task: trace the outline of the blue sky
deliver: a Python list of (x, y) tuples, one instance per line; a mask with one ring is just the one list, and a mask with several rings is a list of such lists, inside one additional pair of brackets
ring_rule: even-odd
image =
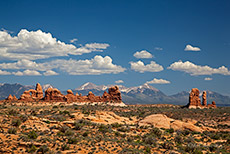
[(183, 90), (188, 91), (192, 88), (196, 87), (202, 90), (209, 90), (218, 92), (226, 95), (230, 95), (230, 29), (230, 1), (226, 0), (182, 0), (178, 1), (166, 0), (114, 1), (98, 0), (67, 1), (61, 0), (37, 1), (23, 0), (21, 1), (11, 0), (1, 2), (0, 9), (1, 19), (0, 26), (1, 30), (0, 37), (0, 81), (3, 83), (18, 83), (30, 85), (39, 82), (43, 84), (49, 83), (60, 89), (65, 90), (69, 88), (76, 88), (82, 84), (89, 81), (97, 84), (115, 84), (116, 81), (121, 80), (123, 85), (129, 87), (149, 83), (167, 94), (174, 94)]

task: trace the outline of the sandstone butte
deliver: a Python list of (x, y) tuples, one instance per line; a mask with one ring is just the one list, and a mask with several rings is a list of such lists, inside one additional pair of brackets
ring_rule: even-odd
[(202, 97), (202, 103), (201, 105), (201, 101), (199, 96), (200, 92), (197, 88), (193, 88), (190, 93), (189, 98), (189, 102), (187, 106), (189, 108), (201, 108), (199, 109), (208, 108), (216, 108), (216, 104), (213, 100), (212, 103), (213, 104), (207, 104), (207, 98), (206, 93), (207, 95), (206, 91), (203, 92)]
[(80, 96), (77, 92), (74, 96), (74, 92), (73, 94), (72, 90), (67, 90), (67, 95), (62, 94), (58, 89), (54, 88), (48, 88), (45, 92), (44, 98), (43, 96), (43, 92), (42, 87), (38, 82), (35, 89), (31, 89), (27, 91), (24, 91), (20, 98), (18, 99), (10, 94), (7, 98), (6, 100), (9, 101), (26, 101), (30, 102), (35, 101), (54, 102), (99, 102), (118, 103), (123, 103), (122, 100), (121, 93), (119, 90), (118, 86), (110, 87), (107, 94), (106, 90), (102, 96), (96, 96), (91, 92), (89, 92), (87, 96), (82, 96), (80, 93)]

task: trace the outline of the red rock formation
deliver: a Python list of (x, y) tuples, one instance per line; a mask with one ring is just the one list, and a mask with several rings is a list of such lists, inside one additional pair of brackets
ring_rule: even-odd
[(76, 101), (77, 97), (73, 94), (72, 90), (67, 90), (67, 95), (64, 97), (65, 101), (69, 102), (73, 102)]
[(28, 101), (32, 101), (33, 100), (30, 94), (30, 91), (24, 91), (24, 93), (20, 96), (20, 100)]
[(200, 93), (198, 89), (197, 88), (193, 88), (190, 93), (189, 100), (189, 106), (190, 108), (194, 107), (198, 107), (201, 106), (201, 102), (199, 97), (199, 93)]
[(17, 101), (18, 100), (14, 94), (13, 97), (13, 101)]
[(189, 98), (189, 104), (187, 105), (189, 109), (190, 108), (208, 108), (206, 107), (211, 108), (216, 108), (216, 106), (215, 102), (212, 102), (212, 104), (207, 105), (207, 98), (206, 94), (207, 95), (206, 91), (203, 92), (202, 97), (202, 105), (199, 97), (199, 93), (200, 93), (198, 89), (197, 88), (193, 88), (190, 93)]
[[(38, 82), (34, 91), (34, 89), (27, 90), (29, 91), (24, 91), (24, 93), (20, 96), (20, 100), (27, 101), (37, 101), (41, 100), (45, 101), (72, 102), (110, 102), (120, 103), (122, 102), (121, 93), (119, 90), (118, 86), (115, 86), (108, 89), (108, 93), (105, 91), (102, 97), (99, 96), (95, 96), (92, 92), (89, 92), (87, 96), (82, 96), (82, 94), (81, 93), (79, 96), (77, 92), (75, 96), (72, 91), (71, 89), (67, 90), (67, 95), (63, 95), (58, 89), (54, 88), (49, 88), (45, 91), (45, 95), (43, 99), (43, 93), (41, 85)], [(16, 100), (18, 99), (14, 96), (13, 98), (11, 94), (7, 99), (8, 100)]]
[(13, 96), (11, 94), (5, 99), (11, 101), (13, 100)]
[(36, 95), (37, 99), (42, 99), (43, 97), (43, 92), (42, 87), (38, 82), (36, 85), (35, 91), (36, 89)]
[(109, 88), (109, 90), (108, 90), (111, 97), (112, 101), (119, 102), (121, 102), (122, 98), (121, 97), (121, 92), (119, 91), (119, 87), (118, 86), (114, 86), (114, 87)]
[(217, 108), (215, 101), (212, 101), (212, 104), (208, 104), (207, 107), (210, 108)]
[(55, 89), (51, 88), (48, 88), (45, 92), (44, 102), (45, 101), (55, 101), (64, 102), (65, 100), (64, 96), (58, 89), (54, 88)]
[(202, 104), (203, 106), (207, 106), (207, 102), (206, 91), (204, 91), (202, 95)]

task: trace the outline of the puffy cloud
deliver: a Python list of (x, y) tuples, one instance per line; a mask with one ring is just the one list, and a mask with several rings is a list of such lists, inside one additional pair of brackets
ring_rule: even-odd
[(159, 72), (163, 70), (164, 68), (160, 65), (155, 62), (156, 61), (151, 61), (151, 63), (146, 65), (141, 61), (137, 61), (139, 62), (130, 62), (131, 68), (131, 69), (141, 73), (148, 72)]
[(115, 83), (119, 84), (120, 83), (124, 83), (124, 81), (122, 80), (119, 80), (115, 81)]
[(175, 62), (171, 64), (168, 68), (169, 69), (171, 69), (175, 71), (182, 71), (190, 74), (191, 75), (210, 75), (215, 74), (230, 75), (230, 71), (224, 66), (222, 66), (218, 68), (210, 68), (212, 67), (205, 65), (207, 66), (202, 66), (194, 64), (188, 61), (184, 62), (180, 61), (176, 62)]
[(213, 79), (209, 77), (207, 77), (203, 80), (207, 81), (211, 81)]
[(32, 31), (27, 31), (26, 29), (22, 29), (17, 35), (17, 36), (12, 37), (7, 31), (0, 31), (0, 58), (5, 59), (17, 60), (22, 59), (33, 60), (38, 59), (42, 59), (51, 57), (62, 56), (68, 56), (69, 54), (74, 55), (80, 55), (84, 53), (89, 53), (95, 51), (103, 51), (103, 49), (106, 49), (109, 45), (104, 43), (100, 44), (101, 43), (96, 43), (86, 44), (86, 45), (79, 48), (76, 48), (74, 45), (70, 44), (65, 44), (65, 43), (58, 40), (51, 35), (51, 33), (47, 33), (40, 31), (42, 30)]
[(74, 38), (70, 40), (70, 43), (74, 43), (78, 41), (78, 39)]
[(202, 50), (198, 47), (194, 47), (190, 45), (186, 45), (185, 49), (183, 50), (188, 51), (199, 51)]
[(0, 70), (0, 75), (10, 75), (11, 73), (6, 71)]
[(43, 75), (48, 76), (58, 75), (59, 74), (54, 71), (50, 70), (49, 70), (45, 72), (44, 71)]
[(20, 71), (11, 73), (15, 75), (18, 76), (40, 76), (41, 75), (38, 71), (32, 70), (25, 70), (22, 72)]
[[(64, 72), (66, 72), (71, 75), (84, 75), (88, 74), (89, 75), (110, 74), (112, 73), (115, 74), (122, 72), (124, 72), (126, 69), (120, 66), (116, 65), (112, 63), (112, 58), (108, 56), (103, 57), (98, 55), (93, 58), (89, 60), (90, 59), (82, 60), (75, 60), (71, 59), (67, 60), (63, 59), (57, 59), (52, 61), (41, 63), (37, 63), (33, 61), (27, 60), (20, 60), (16, 62), (10, 63), (4, 63), (0, 64), (0, 69), (10, 69), (27, 70), (42, 71), (46, 71), (46, 72), (42, 74), (47, 75), (58, 75), (57, 73), (52, 70), (53, 69), (59, 69)], [(16, 75), (29, 75), (27, 74), (29, 73), (25, 72), (24, 73), (19, 71), (12, 74)]]
[(143, 50), (139, 52), (137, 50), (136, 54), (135, 52), (133, 56), (137, 58), (152, 58), (153, 56), (153, 55), (145, 50)]
[(120, 66), (116, 65), (112, 63), (112, 59), (108, 56), (103, 57), (98, 55), (93, 58), (89, 60), (88, 59), (84, 60), (71, 60), (73, 59), (67, 60), (55, 60), (50, 62), (50, 65), (56, 67), (65, 72), (66, 72), (71, 75), (91, 75), (108, 74), (112, 74), (110, 73), (116, 74), (122, 72), (124, 72), (126, 69)]
[(164, 49), (160, 47), (156, 47), (153, 49), (160, 51), (162, 51)]
[(153, 80), (145, 82), (148, 84), (168, 84), (172, 82), (162, 79), (158, 79), (154, 78)]

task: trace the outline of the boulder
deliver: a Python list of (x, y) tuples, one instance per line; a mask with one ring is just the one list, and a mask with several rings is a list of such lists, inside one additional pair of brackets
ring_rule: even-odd
[(184, 122), (180, 120), (177, 120), (170, 118), (165, 115), (161, 114), (154, 114), (149, 116), (148, 116), (143, 119), (144, 120), (139, 121), (139, 126), (149, 126), (151, 125), (155, 127), (160, 128), (168, 129), (173, 128), (175, 130), (189, 130), (197, 132), (201, 132), (205, 131), (203, 129), (199, 127), (194, 125), (193, 122), (188, 122), (190, 121)]
[(151, 125), (155, 127), (160, 128), (170, 129), (170, 122), (175, 120), (170, 118), (169, 119), (166, 115), (160, 114), (154, 114), (146, 117), (138, 123), (141, 126), (147, 126)]

